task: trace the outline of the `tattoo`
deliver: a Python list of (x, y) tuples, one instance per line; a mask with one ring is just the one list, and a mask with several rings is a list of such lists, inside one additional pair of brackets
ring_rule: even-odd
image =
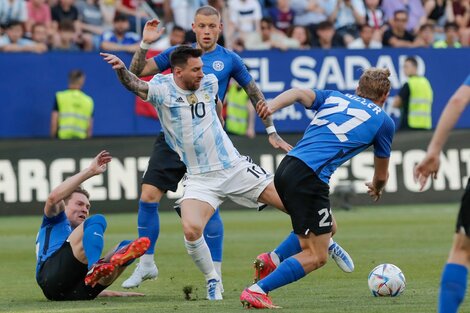
[(131, 91), (135, 94), (143, 99), (146, 99), (148, 94), (148, 84), (140, 79), (134, 74), (129, 71), (126, 68), (115, 70), (120, 81), (127, 89)]
[[(249, 84), (243, 87), (249, 97), (250, 100), (252, 104), (255, 108), (256, 110), (256, 104), (261, 100), (265, 100), (265, 98), (263, 94), (256, 84), (254, 80), (251, 80)], [(265, 127), (273, 126), (274, 124), (271, 116), (269, 116), (269, 117), (263, 120), (262, 121)]]
[(145, 50), (141, 48), (140, 48), (134, 53), (129, 70), (133, 73), (137, 75), (141, 75), (140, 74), (144, 68), (146, 63), (146, 56), (147, 50)]

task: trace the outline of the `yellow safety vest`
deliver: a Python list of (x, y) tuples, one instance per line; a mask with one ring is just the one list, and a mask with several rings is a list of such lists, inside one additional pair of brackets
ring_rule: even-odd
[(58, 139), (83, 139), (87, 137), (87, 131), (89, 127), (90, 119), (92, 117), (94, 105), (92, 98), (88, 96), (80, 90), (72, 89), (61, 91), (56, 93), (56, 97), (59, 115), (58, 120)]
[(249, 98), (244, 89), (238, 89), (237, 86), (232, 84), (229, 88), (227, 95), (227, 103), (226, 122), (225, 126), (227, 131), (233, 134), (241, 135), (245, 135), (248, 127), (248, 110), (247, 103)]
[(429, 82), (425, 77), (415, 76), (409, 77), (408, 83), (410, 91), (410, 94), (408, 110), (408, 124), (410, 128), (415, 129), (432, 129), (432, 114), (431, 116), (433, 97), (433, 91)]

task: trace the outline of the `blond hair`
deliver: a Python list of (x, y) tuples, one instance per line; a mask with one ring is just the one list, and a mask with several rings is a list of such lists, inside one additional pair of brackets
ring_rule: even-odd
[(205, 5), (197, 9), (196, 13), (195, 11), (195, 16), (200, 15), (208, 16), (217, 15), (219, 18), (220, 20), (220, 14), (218, 10), (213, 7), (209, 5)]
[(377, 68), (369, 68), (364, 71), (359, 80), (358, 86), (356, 90), (357, 95), (362, 97), (367, 98), (373, 101), (379, 100), (390, 91), (391, 83), (389, 79), (390, 73), (389, 69), (385, 68), (381, 69)]
[(67, 196), (64, 200), (65, 203), (67, 204), (71, 197), (72, 197), (73, 193), (79, 193), (85, 195), (88, 200), (90, 197), (90, 196), (89, 192), (80, 185), (72, 191), (72, 193)]

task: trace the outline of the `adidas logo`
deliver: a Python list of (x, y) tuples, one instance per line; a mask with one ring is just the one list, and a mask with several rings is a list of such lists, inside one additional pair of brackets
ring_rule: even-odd
[(184, 103), (184, 101), (182, 97), (178, 97), (176, 101), (178, 103)]

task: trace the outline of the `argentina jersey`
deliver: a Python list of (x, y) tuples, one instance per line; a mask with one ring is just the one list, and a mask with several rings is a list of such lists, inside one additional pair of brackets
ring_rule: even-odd
[(380, 158), (389, 158), (391, 151), (391, 145), (395, 129), (394, 122), (382, 109), (370, 100), (354, 95), (341, 93), (337, 91), (315, 89), (316, 99), (310, 108), (315, 114), (303, 137), (288, 154), (300, 159), (314, 171), (322, 181), (328, 183), (333, 172), (343, 163), (370, 146), (374, 144), (374, 155)]
[(222, 127), (217, 114), (215, 100), (218, 88), (216, 76), (210, 74), (203, 77), (199, 90), (193, 91), (184, 90), (177, 86), (173, 78), (173, 74), (166, 75), (156, 74), (150, 82), (147, 101), (153, 104), (158, 113), (167, 142), (170, 148), (178, 154), (185, 165), (189, 174), (196, 174), (230, 168), (240, 160), (240, 156)]
[[(205, 75), (214, 74), (217, 78), (219, 87), (218, 96), (223, 102), (230, 79), (230, 78), (234, 78), (241, 87), (246, 86), (252, 79), (252, 78), (242, 60), (237, 54), (217, 44), (216, 47), (213, 51), (203, 53), (201, 57), (203, 64), (203, 71)], [(170, 53), (178, 46), (174, 46), (167, 49), (155, 57), (153, 57), (161, 73), (170, 67)], [(196, 43), (191, 46), (196, 47)]]
[(36, 273), (39, 269), (40, 265), (50, 257), (54, 252), (60, 248), (72, 232), (72, 229), (64, 211), (63, 211), (56, 216), (51, 218), (44, 216), (42, 224), (36, 238), (36, 254), (37, 260)]

